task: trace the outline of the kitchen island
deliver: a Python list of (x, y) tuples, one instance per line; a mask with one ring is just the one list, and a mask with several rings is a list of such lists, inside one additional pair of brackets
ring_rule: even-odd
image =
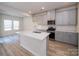
[(28, 31), (24, 32), (26, 31), (20, 33), (20, 45), (24, 48), (32, 53), (33, 55), (38, 56), (45, 56), (49, 53), (47, 53), (48, 49), (48, 45), (49, 33), (45, 32), (40, 32)]

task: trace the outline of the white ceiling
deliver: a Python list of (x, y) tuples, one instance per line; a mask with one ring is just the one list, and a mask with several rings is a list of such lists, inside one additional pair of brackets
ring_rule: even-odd
[[(75, 4), (75, 2), (0, 2), (1, 5), (6, 6), (7, 9), (7, 7), (12, 8), (11, 10), (7, 10), (9, 11), (13, 10), (13, 9), (21, 12), (25, 13), (29, 13), (29, 11), (32, 11), (32, 14), (43, 12), (45, 11), (54, 9), (63, 7)], [(43, 10), (41, 10), (41, 7), (45, 7), (45, 9)], [(1, 10), (4, 10), (5, 8), (2, 8), (0, 7)]]

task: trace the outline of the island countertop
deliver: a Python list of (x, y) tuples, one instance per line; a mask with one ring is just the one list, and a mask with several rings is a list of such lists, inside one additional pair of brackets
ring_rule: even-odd
[(22, 35), (30, 37), (37, 39), (42, 40), (48, 36), (50, 34), (46, 32), (44, 32), (36, 33), (32, 31), (23, 31), (19, 33), (21, 34), (19, 35)]
[(24, 32), (20, 32), (20, 45), (24, 48), (29, 51), (34, 55), (39, 56), (44, 56), (48, 55), (48, 44), (49, 36), (48, 38), (49, 33), (45, 32), (41, 32), (41, 33), (38, 31), (22, 31)]

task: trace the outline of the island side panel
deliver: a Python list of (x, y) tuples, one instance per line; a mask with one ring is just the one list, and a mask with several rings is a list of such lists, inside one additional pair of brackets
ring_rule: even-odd
[(20, 37), (20, 45), (24, 48), (29, 51), (34, 55), (39, 56), (46, 56), (47, 54), (47, 38), (48, 40), (47, 36), (45, 39), (41, 40), (30, 37), (22, 35)]
[(42, 45), (40, 46), (44, 47), (40, 50), (43, 51), (42, 54), (43, 55), (49, 56), (48, 55), (48, 44), (49, 36), (47, 36), (44, 40), (43, 38)]

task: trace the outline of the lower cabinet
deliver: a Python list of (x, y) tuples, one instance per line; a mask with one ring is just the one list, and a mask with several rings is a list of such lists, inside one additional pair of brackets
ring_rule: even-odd
[(56, 31), (55, 34), (55, 40), (59, 41), (64, 42), (75, 45), (78, 45), (78, 33), (70, 32), (66, 32)]

